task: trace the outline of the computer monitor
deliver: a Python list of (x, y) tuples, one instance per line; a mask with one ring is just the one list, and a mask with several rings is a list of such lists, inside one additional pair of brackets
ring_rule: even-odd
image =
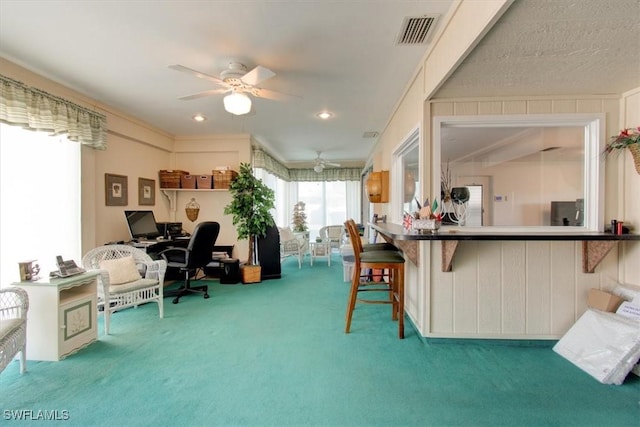
[(161, 236), (158, 231), (153, 211), (148, 210), (146, 211), (125, 211), (125, 215), (130, 233), (132, 239), (154, 239)]

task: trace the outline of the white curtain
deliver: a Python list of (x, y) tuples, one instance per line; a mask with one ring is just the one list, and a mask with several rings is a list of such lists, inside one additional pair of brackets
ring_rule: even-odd
[(80, 144), (70, 141), (64, 136), (51, 136), (41, 132), (28, 131), (19, 127), (0, 124), (0, 224), (0, 286), (5, 287), (19, 280), (18, 262), (36, 260), (41, 268), (41, 277), (56, 269), (55, 262), (56, 255), (79, 262), (81, 257), (80, 234)]

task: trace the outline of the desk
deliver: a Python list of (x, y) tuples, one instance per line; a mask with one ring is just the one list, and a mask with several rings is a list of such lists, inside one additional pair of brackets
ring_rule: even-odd
[(137, 248), (145, 251), (153, 258), (157, 259), (157, 254), (163, 250), (173, 247), (187, 247), (190, 240), (190, 236), (185, 238), (172, 239), (162, 240), (157, 240), (141, 241), (135, 242), (133, 241), (125, 243), (133, 246)]
[(27, 356), (28, 360), (57, 361), (89, 345), (97, 339), (97, 279), (98, 271), (92, 271), (66, 278), (46, 278), (31, 282), (20, 282), (12, 284), (24, 289), (28, 293), (30, 306), (27, 323)]

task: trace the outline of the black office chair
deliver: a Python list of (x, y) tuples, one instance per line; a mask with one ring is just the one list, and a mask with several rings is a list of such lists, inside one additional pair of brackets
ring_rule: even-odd
[(158, 253), (167, 263), (167, 268), (178, 268), (184, 275), (184, 284), (176, 290), (164, 292), (164, 296), (174, 296), (173, 303), (177, 304), (182, 296), (191, 293), (199, 293), (204, 294), (205, 299), (209, 298), (208, 289), (207, 285), (191, 287), (191, 278), (198, 280), (197, 276), (199, 271), (203, 271), (204, 267), (212, 261), (212, 254), (214, 246), (220, 230), (220, 223), (208, 221), (197, 224), (193, 232), (186, 248), (179, 247), (169, 248)]

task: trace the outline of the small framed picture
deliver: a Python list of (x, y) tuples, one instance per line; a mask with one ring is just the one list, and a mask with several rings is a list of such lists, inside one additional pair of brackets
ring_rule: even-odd
[(155, 180), (143, 178), (138, 178), (138, 205), (147, 205), (151, 206), (155, 205)]
[(106, 206), (128, 206), (128, 197), (127, 176), (105, 173), (105, 202)]

